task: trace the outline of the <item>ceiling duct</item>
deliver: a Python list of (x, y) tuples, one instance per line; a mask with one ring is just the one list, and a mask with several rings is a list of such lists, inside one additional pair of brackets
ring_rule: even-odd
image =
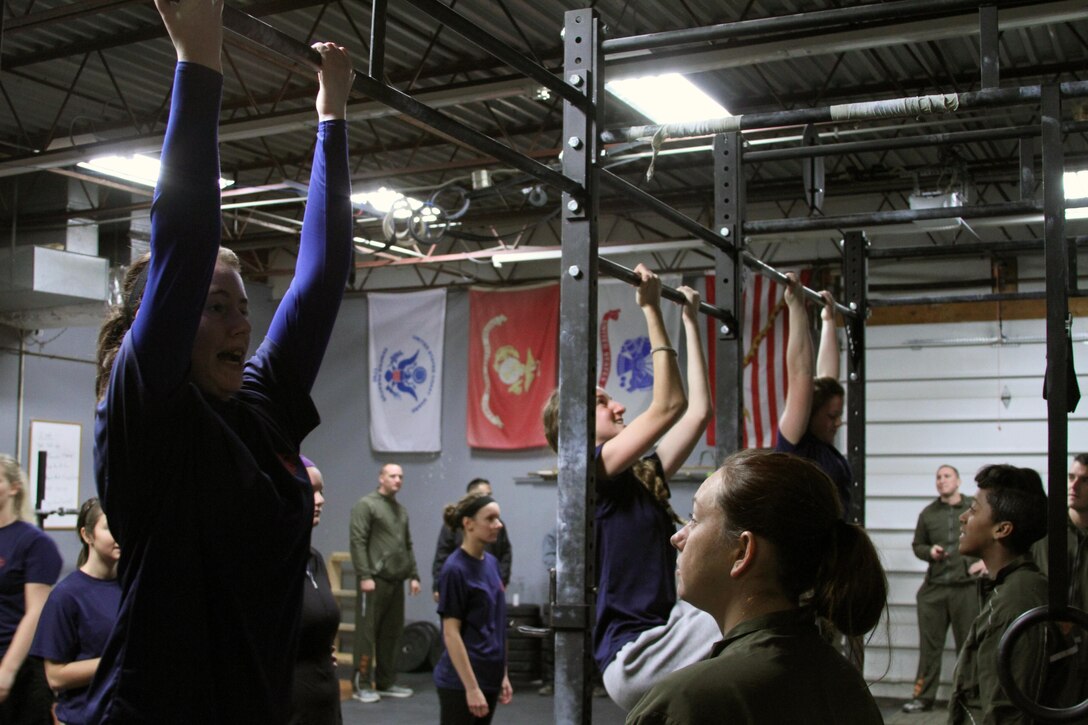
[(108, 293), (109, 265), (105, 258), (39, 246), (25, 246), (0, 251), (0, 323), (24, 329), (35, 329), (100, 323)]

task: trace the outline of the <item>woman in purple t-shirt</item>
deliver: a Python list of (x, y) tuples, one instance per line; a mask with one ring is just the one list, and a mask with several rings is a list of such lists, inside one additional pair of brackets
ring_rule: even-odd
[[(595, 420), (597, 497), (596, 526), (598, 592), (594, 636), (594, 655), (610, 697), (627, 710), (662, 676), (704, 657), (720, 633), (712, 618), (677, 599), (675, 580), (676, 553), (668, 541), (681, 521), (670, 506), (667, 480), (682, 466), (705, 430), (712, 412), (707, 370), (698, 329), (699, 294), (689, 287), (680, 287), (688, 302), (683, 306), (689, 394), (685, 395), (675, 348), (671, 347), (660, 309), (660, 280), (641, 263), (634, 271), (642, 278), (635, 297), (646, 318), (653, 369), (653, 396), (649, 407), (627, 425), (622, 417), (626, 409), (601, 389), (597, 390)], [(545, 434), (552, 448), (558, 450), (558, 395), (554, 393), (544, 411)]]
[(78, 560), (78, 569), (59, 583), (46, 601), (30, 653), (44, 660), (46, 677), (51, 688), (57, 692), (56, 718), (67, 725), (81, 725), (86, 722), (85, 711), (88, 687), (96, 671), (107, 639), (116, 619), (121, 592), (117, 577), (120, 549), (112, 535), (98, 499), (92, 496), (81, 506), (76, 525), (82, 544)]
[(50, 537), (33, 525), (21, 520), (28, 482), (16, 460), (6, 454), (0, 454), (0, 723), (7, 725), (51, 725), (52, 694), (46, 682), (41, 662), (27, 657), (44, 603), (59, 575), (62, 563), (58, 549)]
[(447, 559), (440, 572), (438, 581), (439, 599), (438, 612), (442, 620), (445, 649), (434, 671), (434, 679), (439, 696), (442, 725), (485, 725), (491, 722), (497, 701), (508, 705), (513, 695), (506, 669), (506, 616), (505, 597), (498, 560), (484, 548), (494, 543), (503, 527), (498, 503), (489, 496), (472, 492), (455, 504), (446, 505), (443, 522), (452, 530), (463, 529), (463, 543)]
[(788, 388), (785, 404), (778, 425), (775, 450), (800, 456), (816, 463), (835, 483), (843, 508), (844, 518), (850, 520), (852, 473), (846, 458), (834, 447), (836, 434), (843, 422), (844, 389), (838, 381), (840, 357), (836, 333), (834, 300), (828, 291), (821, 292), (825, 303), (821, 312), (822, 328), (814, 375), (812, 343), (805, 298), (796, 290), (799, 285), (796, 275), (788, 273), (789, 283), (783, 296), (789, 311), (789, 334), (786, 353)]

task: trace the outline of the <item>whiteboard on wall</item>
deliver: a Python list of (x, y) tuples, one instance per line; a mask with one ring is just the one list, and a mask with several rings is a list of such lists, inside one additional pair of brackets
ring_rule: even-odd
[[(44, 452), (45, 470), (45, 495), (39, 508), (46, 511), (64, 510), (79, 511), (79, 480), (82, 425), (74, 423), (34, 420), (30, 424), (29, 448), (30, 506), (38, 501), (40, 476), (39, 467)], [(44, 521), (44, 529), (75, 529), (77, 514), (48, 515)]]

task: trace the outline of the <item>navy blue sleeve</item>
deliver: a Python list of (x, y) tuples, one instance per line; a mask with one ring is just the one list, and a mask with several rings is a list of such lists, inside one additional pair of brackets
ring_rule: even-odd
[(51, 592), (42, 610), (29, 654), (56, 662), (67, 663), (74, 661), (78, 653), (78, 638), (76, 614), (77, 610), (72, 604), (68, 591), (61, 586)]
[(343, 294), (352, 257), (352, 220), (346, 120), (320, 122), (317, 138), (295, 276), (271, 323), (268, 338), (281, 354), (289, 358), (306, 393), (312, 388), (331, 333)]
[(442, 569), (438, 584), (439, 600), (437, 612), (441, 618), (452, 618), (464, 621), (466, 617), (468, 590), (465, 580), (464, 572), (452, 562), (448, 560)]
[(203, 65), (179, 62), (176, 69), (170, 112), (161, 159), (161, 170), (151, 210), (151, 261), (140, 309), (128, 336), (138, 363), (143, 392), (153, 398), (168, 395), (183, 384), (188, 374), (192, 347), (216, 262), (220, 239), (220, 211), (218, 125), (223, 76)]

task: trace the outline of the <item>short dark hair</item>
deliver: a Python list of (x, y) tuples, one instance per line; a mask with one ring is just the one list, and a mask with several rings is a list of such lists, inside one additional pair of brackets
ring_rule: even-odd
[(979, 489), (986, 491), (994, 523), (1006, 521), (1012, 524), (1013, 532), (1003, 541), (1011, 553), (1018, 555), (1023, 553), (1046, 534), (1047, 518), (1046, 506), (1047, 501), (1040, 475), (1033, 469), (1021, 468), (1006, 464), (996, 464), (983, 467), (975, 477)]
[(1088, 453), (1080, 453), (1074, 457), (1074, 462), (1082, 465), (1083, 466), (1088, 467)]
[(482, 485), (486, 485), (491, 486), (490, 481), (484, 478), (478, 477), (473, 479), (467, 484), (466, 489), (466, 493), (471, 493), (475, 487)]
[(845, 397), (845, 391), (842, 385), (836, 379), (829, 377), (819, 377), (814, 380), (812, 400), (811, 401), (811, 412), (814, 413), (819, 410), (829, 401), (836, 397)]

